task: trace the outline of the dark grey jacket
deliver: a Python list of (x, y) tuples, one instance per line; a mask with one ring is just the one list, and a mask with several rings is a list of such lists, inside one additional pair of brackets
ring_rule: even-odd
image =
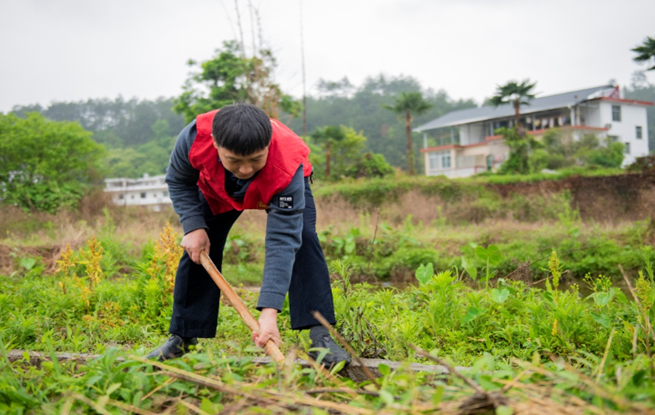
[[(258, 302), (257, 309), (272, 308), (281, 310), (290, 282), (296, 252), (302, 243), (301, 237), (303, 224), (302, 214), (305, 206), (304, 191), (305, 182), (301, 165), (287, 188), (272, 198), (267, 209), (268, 214), (265, 244), (265, 263), (263, 281)], [(189, 152), (196, 138), (196, 124), (194, 120), (182, 130), (178, 137), (167, 169), (166, 180), (175, 211), (178, 214), (185, 234), (200, 228), (208, 229), (203, 212), (202, 204), (206, 203), (197, 185), (199, 173), (189, 162)], [(247, 181), (237, 180), (230, 172), (226, 171), (226, 187), (231, 197), (239, 198), (243, 196), (252, 179)]]

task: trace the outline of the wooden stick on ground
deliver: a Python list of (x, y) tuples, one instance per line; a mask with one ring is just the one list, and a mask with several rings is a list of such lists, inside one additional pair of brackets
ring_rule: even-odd
[(159, 368), (163, 374), (190, 382), (219, 391), (226, 394), (240, 396), (262, 405), (269, 406), (273, 405), (292, 410), (297, 410), (298, 405), (310, 407), (316, 407), (331, 411), (335, 411), (348, 414), (363, 415), (374, 415), (383, 413), (378, 410), (358, 407), (347, 404), (321, 400), (278, 390), (251, 388), (246, 384), (242, 382), (234, 381), (230, 384), (226, 384), (219, 380), (211, 378), (181, 369), (159, 362), (151, 360), (147, 360), (139, 356), (131, 355), (128, 358)]
[(487, 393), (477, 384), (470, 379), (464, 376), (460, 373), (451, 365), (447, 362), (443, 360), (431, 355), (426, 351), (410, 343), (410, 347), (415, 350), (418, 354), (435, 362), (444, 366), (448, 369), (449, 373), (458, 377), (461, 379), (478, 393), (483, 394)]
[(616, 330), (612, 329), (609, 338), (602, 360), (598, 368), (598, 374), (597, 372), (596, 382), (600, 384), (601, 377), (603, 373), (604, 366), (610, 350), (611, 345), (615, 331)]
[[(205, 251), (200, 251), (200, 260), (202, 265), (217, 285), (226, 298), (235, 309), (242, 319), (252, 332), (259, 333), (261, 328), (258, 323), (244, 304), (228, 283)], [(272, 340), (268, 340), (264, 347), (267, 354), (277, 363), (283, 363), (286, 359)]]

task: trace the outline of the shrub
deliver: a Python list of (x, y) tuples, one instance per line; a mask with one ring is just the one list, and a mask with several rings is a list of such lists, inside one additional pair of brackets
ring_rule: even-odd
[(345, 175), (348, 177), (360, 178), (383, 177), (393, 173), (393, 169), (387, 162), (384, 156), (381, 154), (367, 152), (361, 156), (359, 160), (351, 167), (347, 169)]
[(37, 113), (31, 113), (24, 120), (13, 114), (6, 115), (0, 114), (0, 201), (27, 209), (33, 209), (53, 212), (64, 206), (76, 206), (88, 188), (98, 176), (99, 163), (104, 153), (104, 148), (93, 141), (90, 132), (86, 131), (77, 123), (49, 121)]

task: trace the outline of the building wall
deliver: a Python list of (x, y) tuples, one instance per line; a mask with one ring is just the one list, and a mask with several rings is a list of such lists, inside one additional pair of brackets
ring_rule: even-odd
[[(647, 156), (649, 151), (648, 144), (648, 130), (646, 110), (643, 105), (635, 105), (623, 102), (609, 101), (600, 101), (601, 124), (612, 124), (607, 133), (608, 136), (616, 136), (620, 142), (629, 144), (630, 148), (630, 153), (625, 155), (623, 165), (627, 165), (633, 163), (636, 157)], [(612, 118), (612, 106), (617, 105), (621, 107), (621, 121), (614, 121)], [(642, 139), (636, 139), (636, 126), (642, 126)]]
[(592, 102), (581, 105), (581, 113), (584, 117), (584, 125), (594, 127), (605, 127), (601, 111), (601, 105), (599, 105), (599, 102)]
[[(485, 142), (485, 145), (459, 146), (449, 149), (428, 152), (424, 153), (425, 171), (426, 176), (444, 175), (448, 177), (467, 177), (487, 170), (487, 158), (489, 155), (493, 156), (491, 163), (494, 168), (498, 166), (507, 159), (509, 153), (509, 149), (502, 139)], [(450, 155), (450, 166), (446, 167), (442, 166), (442, 157), (445, 153)]]
[(153, 176), (144, 175), (144, 177), (139, 179), (128, 179), (124, 178), (106, 179), (104, 191), (111, 194), (112, 202), (117, 205), (122, 206), (144, 205), (148, 206), (152, 206), (154, 210), (159, 210), (160, 206), (172, 204), (168, 191), (168, 187), (165, 181), (165, 175)]
[[(425, 173), (427, 176), (444, 175), (450, 176), (456, 162), (456, 153), (454, 149), (447, 149), (443, 150), (425, 153), (424, 152), (425, 169)], [(444, 156), (448, 156), (448, 166), (443, 166)]]
[(479, 143), (484, 141), (485, 134), (484, 123), (472, 123), (460, 127), (460, 144), (464, 146), (471, 144)]
[(122, 191), (111, 192), (113, 193), (112, 198), (113, 203), (117, 205), (144, 205), (167, 204), (172, 204), (171, 200), (168, 194), (168, 187), (163, 188), (133, 189)]

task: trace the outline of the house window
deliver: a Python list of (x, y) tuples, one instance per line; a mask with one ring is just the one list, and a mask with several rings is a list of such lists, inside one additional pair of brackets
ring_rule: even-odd
[(608, 135), (608, 141), (611, 142), (617, 142), (619, 141), (619, 137), (614, 135)]
[(434, 153), (429, 153), (429, 169), (432, 170), (437, 170), (438, 168), (438, 153), (432, 152)]
[(452, 167), (451, 166), (451, 158), (450, 151), (446, 151), (448, 152), (442, 152), (441, 158), (441, 162), (442, 166), (444, 169)]
[(451, 167), (451, 158), (450, 151), (439, 151), (435, 152), (429, 153), (429, 167), (430, 171), (437, 170), (447, 169)]
[(636, 126), (636, 137), (637, 139), (641, 139), (643, 138), (642, 133), (642, 127), (640, 126)]
[(621, 120), (621, 106), (617, 105), (612, 105), (612, 121), (616, 121), (620, 122)]
[(630, 154), (630, 144), (631, 143), (627, 142), (625, 143), (624, 144), (624, 153), (626, 154)]
[(144, 192), (145, 193), (141, 193), (140, 196), (142, 199), (145, 198), (146, 198), (146, 193)]
[(119, 194), (118, 196), (119, 197), (117, 198), (122, 200), (124, 197), (124, 195), (123, 194)]

